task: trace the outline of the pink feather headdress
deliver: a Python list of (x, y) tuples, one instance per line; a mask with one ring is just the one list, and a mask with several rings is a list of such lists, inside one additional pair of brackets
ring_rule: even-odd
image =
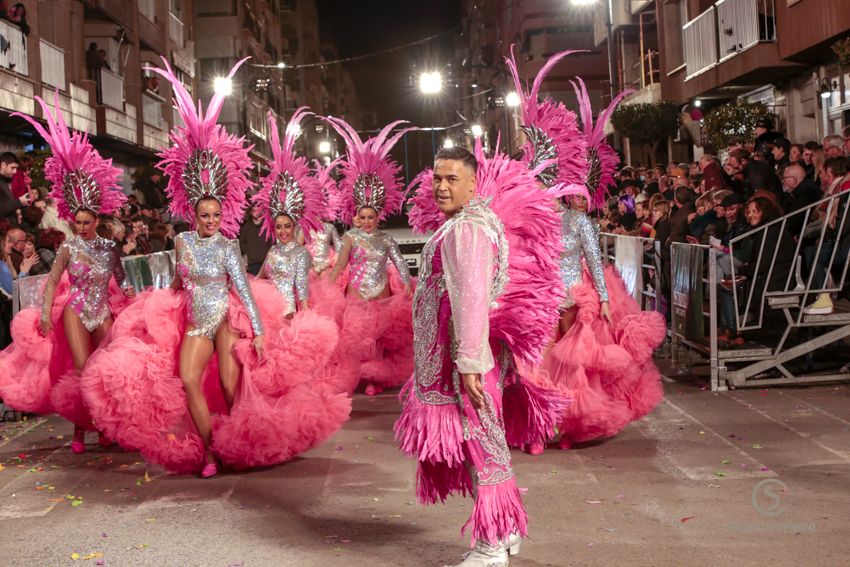
[(378, 135), (363, 142), (354, 128), (344, 121), (333, 117), (324, 117), (345, 141), (347, 145), (346, 156), (341, 165), (343, 177), (339, 184), (341, 200), (340, 220), (350, 226), (353, 218), (361, 208), (368, 207), (374, 208), (378, 213), (378, 220), (382, 221), (400, 211), (403, 201), (403, 183), (399, 175), (402, 166), (387, 156), (389, 152), (405, 133), (416, 128), (404, 128), (390, 136), (392, 129), (407, 122), (401, 120), (393, 122), (382, 129)]
[(547, 166), (540, 171), (538, 178), (545, 186), (550, 187), (556, 184), (575, 184), (584, 182), (588, 167), (586, 157), (588, 147), (586, 138), (580, 132), (575, 113), (566, 108), (564, 104), (550, 99), (539, 101), (539, 92), (545, 78), (558, 62), (567, 56), (578, 51), (564, 51), (550, 57), (537, 74), (529, 91), (525, 90), (521, 81), (512, 48), (510, 57), (505, 60), (513, 78), (516, 90), (521, 100), (522, 129), (526, 134), (527, 142), (523, 147), (523, 160), (533, 169), (547, 161)]
[[(219, 201), (222, 211), (221, 233), (230, 238), (237, 237), (247, 206), (246, 192), (251, 185), (249, 173), (253, 165), (249, 155), (252, 146), (245, 147), (245, 140), (228, 133), (217, 121), (225, 99), (224, 94), (214, 94), (205, 113), (199, 101), (196, 107), (190, 94), (164, 58), (165, 69), (150, 67), (146, 68), (159, 74), (171, 83), (174, 93), (174, 106), (185, 124), (173, 128), (170, 134), (172, 146), (159, 152), (161, 160), (157, 165), (170, 178), (166, 190), (170, 201), (169, 206), (171, 213), (184, 219), (194, 226), (196, 203), (205, 198), (213, 198)], [(228, 75), (228, 79), (232, 79), (238, 69), (248, 58), (244, 58), (235, 64)]]
[(47, 130), (30, 116), (18, 113), (11, 113), (28, 121), (51, 147), (53, 155), (46, 160), (44, 169), (45, 177), (53, 186), (50, 196), (56, 201), (59, 215), (63, 219), (73, 221), (77, 210), (89, 210), (96, 214), (111, 214), (119, 210), (127, 200), (118, 184), (122, 171), (112, 165), (112, 160), (102, 158), (89, 142), (87, 134), (77, 131), (72, 133), (64, 120), (59, 104), (58, 90), (54, 97), (54, 115), (45, 101), (36, 95), (35, 100), (40, 104), (47, 124)]
[(587, 187), (591, 197), (588, 203), (591, 209), (602, 207), (608, 198), (609, 188), (614, 182), (614, 173), (619, 163), (619, 157), (616, 151), (607, 143), (604, 128), (614, 110), (623, 98), (635, 91), (626, 90), (618, 94), (605, 110), (601, 112), (594, 123), (592, 106), (585, 83), (577, 77), (577, 83), (573, 82), (572, 85), (577, 97), (585, 137), (587, 141), (587, 176), (583, 182)]
[(322, 192), (323, 206), (321, 217), (324, 221), (335, 222), (339, 217), (342, 206), (340, 191), (337, 182), (332, 176), (332, 171), (342, 162), (341, 158), (337, 158), (324, 166), (319, 160), (313, 160), (313, 173), (321, 187)]
[(264, 212), (261, 232), (268, 239), (274, 239), (274, 219), (281, 214), (287, 215), (307, 234), (321, 229), (322, 195), (322, 188), (317, 178), (311, 175), (306, 157), (296, 157), (294, 153), (294, 145), (300, 130), (299, 124), (306, 116), (311, 114), (304, 106), (295, 111), (288, 124), (281, 144), (278, 128), (274, 115), (270, 112), (268, 118), (270, 129), (270, 142), (273, 158), (269, 163), (270, 173), (262, 179), (261, 190), (254, 196), (254, 202), (262, 207)]

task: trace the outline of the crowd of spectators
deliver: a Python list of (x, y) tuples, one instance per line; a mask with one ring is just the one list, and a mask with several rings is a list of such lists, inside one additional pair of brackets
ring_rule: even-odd
[[(805, 285), (811, 277), (811, 290), (823, 289), (829, 275), (839, 282), (850, 254), (850, 219), (844, 220), (847, 197), (841, 197), (814, 207), (810, 205), (832, 196), (850, 191), (850, 126), (844, 129), (843, 135), (829, 135), (819, 142), (793, 143), (775, 130), (770, 119), (765, 117), (758, 122), (755, 139), (722, 149), (723, 158), (706, 154), (693, 163), (672, 163), (650, 167), (623, 167), (617, 177), (618, 184), (599, 220), (602, 230), (616, 234), (642, 236), (652, 240), (661, 268), (662, 302), (669, 304), (670, 282), (670, 251), (672, 243), (685, 242), (710, 246), (717, 250), (717, 272), (720, 283), (720, 342), (739, 346), (745, 341), (737, 328), (732, 297), (732, 288), (753, 290), (757, 297), (765, 292), (784, 289), (798, 249), (800, 254), (801, 282)], [(820, 293), (805, 309), (806, 314), (829, 314), (834, 308), (830, 293)], [(764, 226), (785, 215), (790, 215), (784, 221)], [(757, 261), (762, 249), (767, 260)]]

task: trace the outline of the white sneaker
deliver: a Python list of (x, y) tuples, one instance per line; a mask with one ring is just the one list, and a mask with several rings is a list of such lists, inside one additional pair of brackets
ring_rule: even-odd
[(481, 541), (478, 542), (473, 550), (463, 556), (463, 560), (458, 564), (452, 567), (508, 567), (509, 563), (509, 557), (519, 553), (521, 538), (518, 533), (514, 533), (505, 540), (494, 546)]
[(826, 293), (820, 293), (814, 303), (803, 309), (803, 313), (806, 315), (828, 315), (833, 313), (834, 307), (830, 294)]

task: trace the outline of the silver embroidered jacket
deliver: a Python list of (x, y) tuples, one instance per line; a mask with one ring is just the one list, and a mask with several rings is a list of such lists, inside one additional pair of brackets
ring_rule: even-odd
[(582, 280), (582, 259), (584, 258), (601, 301), (608, 301), (607, 289), (605, 284), (601, 251), (599, 245), (599, 237), (590, 218), (583, 212), (565, 208), (562, 212), (562, 238), (563, 250), (560, 260), (560, 273), (568, 295), (567, 306), (572, 305), (572, 301), (569, 297), (569, 289)]
[(196, 328), (188, 334), (195, 336), (202, 336), (212, 339), (227, 314), (230, 285), (234, 286), (248, 313), (254, 333), (259, 336), (263, 334), (263, 328), (259, 313), (246, 277), (239, 252), (238, 243), (225, 237), (219, 233), (207, 238), (201, 238), (196, 231), (180, 233), (175, 240), (177, 271), (184, 288), (189, 295), (189, 314), (191, 322)]
[(363, 298), (367, 300), (373, 299), (382, 294), (388, 283), (387, 270), (387, 264), (388, 260), (393, 262), (399, 272), (404, 283), (408, 283), (410, 279), (409, 270), (397, 244), (391, 236), (381, 231), (376, 231), (370, 234), (360, 228), (354, 228), (346, 233), (346, 237), (352, 238), (352, 246), (349, 258), (350, 273), (349, 278), (349, 285), (358, 291)]
[(70, 286), (68, 304), (79, 316), (86, 329), (90, 332), (99, 327), (110, 314), (109, 303), (109, 281), (112, 276), (123, 289), (130, 286), (115, 242), (98, 236), (90, 240), (86, 240), (74, 235), (60, 246), (46, 283), (41, 319), (46, 320), (50, 315), (56, 288), (64, 271), (68, 271)]
[[(447, 390), (450, 384), (439, 384), (446, 354), (451, 353), (453, 363), (459, 372), (485, 374), (495, 366), (489, 342), (489, 313), (507, 286), (508, 246), (501, 222), (482, 199), (474, 199), (436, 231), (423, 248), (421, 270), (413, 303), (414, 349), (415, 376), (418, 397), (427, 403), (456, 403), (456, 393)], [(450, 328), (447, 333), (440, 330), (440, 307), (447, 295), (450, 312)], [(452, 336), (452, 344), (441, 344), (440, 336)]]
[(296, 311), (296, 303), (309, 300), (309, 291), (308, 276), (311, 260), (309, 251), (305, 247), (291, 241), (285, 244), (276, 244), (271, 247), (266, 258), (264, 269), (266, 277), (272, 281), (287, 303), (287, 311), (282, 315), (286, 316)]

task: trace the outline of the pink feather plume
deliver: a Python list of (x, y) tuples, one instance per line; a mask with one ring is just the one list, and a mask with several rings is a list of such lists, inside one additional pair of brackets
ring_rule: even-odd
[[(184, 219), (194, 227), (195, 218), (194, 207), (188, 196), (182, 180), (182, 175), (190, 158), (198, 150), (210, 149), (224, 164), (227, 172), (226, 197), (221, 201), (222, 213), (221, 232), (230, 239), (237, 236), (248, 205), (246, 193), (252, 184), (249, 174), (254, 165), (248, 155), (252, 146), (245, 146), (245, 140), (228, 133), (217, 121), (226, 96), (217, 93), (212, 97), (205, 113), (200, 101), (195, 105), (190, 94), (174, 72), (166, 59), (162, 58), (165, 68), (149, 67), (145, 68), (161, 75), (171, 83), (174, 94), (174, 107), (182, 119), (185, 126), (175, 126), (170, 133), (172, 146), (161, 150), (158, 155), (162, 159), (157, 165), (169, 178), (166, 191), (170, 200), (169, 207), (172, 214)], [(236, 63), (229, 73), (227, 78), (232, 78), (247, 58)]]
[(326, 116), (325, 119), (345, 141), (347, 146), (346, 155), (341, 164), (342, 179), (339, 183), (340, 201), (340, 210), (339, 219), (344, 223), (350, 225), (357, 211), (354, 199), (354, 186), (359, 176), (366, 174), (374, 174), (383, 183), (385, 190), (385, 204), (378, 216), (378, 220), (382, 221), (401, 210), (404, 195), (403, 184), (400, 176), (401, 166), (388, 156), (391, 149), (406, 133), (416, 129), (412, 127), (402, 129), (391, 135), (391, 131), (396, 127), (407, 123), (401, 120), (388, 124), (374, 137), (363, 142), (354, 128), (342, 119)]
[[(556, 148), (558, 172), (556, 183), (573, 184), (584, 182), (587, 171), (587, 139), (581, 135), (575, 113), (566, 108), (564, 104), (551, 99), (539, 100), (539, 92), (544, 80), (557, 63), (569, 55), (583, 52), (574, 50), (564, 51), (551, 56), (537, 74), (530, 90), (526, 91), (520, 78), (512, 46), (510, 58), (505, 58), (506, 64), (512, 75), (516, 90), (521, 100), (521, 115), (523, 126), (538, 128), (552, 140)], [(523, 158), (526, 163), (531, 163), (534, 158), (534, 147), (530, 141), (523, 146)]]
[(122, 174), (120, 169), (112, 165), (112, 159), (103, 159), (89, 142), (87, 133), (76, 131), (72, 133), (65, 122), (59, 103), (59, 95), (57, 90), (54, 95), (54, 114), (47, 103), (39, 96), (34, 97), (41, 107), (47, 124), (46, 129), (32, 117), (19, 113), (12, 113), (12, 116), (18, 116), (29, 122), (50, 146), (53, 153), (46, 161), (44, 171), (46, 179), (51, 182), (52, 188), (50, 196), (56, 201), (60, 218), (73, 221), (75, 212), (65, 200), (63, 188), (65, 177), (78, 169), (92, 177), (99, 192), (99, 206), (95, 213), (109, 215), (119, 210), (127, 200), (118, 182)]
[[(280, 175), (287, 173), (295, 180), (303, 195), (304, 210), (302, 216), (297, 222), (305, 234), (321, 230), (321, 222), (323, 207), (322, 187), (318, 179), (311, 174), (307, 159), (303, 157), (295, 157), (294, 146), (300, 127), (300, 122), (307, 116), (312, 114), (304, 106), (295, 111), (286, 128), (282, 143), (281, 141), (275, 116), (270, 112), (268, 116), (270, 131), (270, 142), (273, 158), (269, 163), (270, 173), (262, 179), (260, 191), (254, 196), (254, 203), (259, 204), (264, 211), (261, 232), (268, 240), (274, 240), (274, 217), (272, 206), (273, 189)], [(284, 202), (287, 196), (285, 190), (281, 189), (279, 196), (279, 201)]]
[(342, 206), (341, 201), (341, 196), (337, 181), (332, 176), (333, 170), (341, 163), (342, 159), (338, 158), (325, 165), (317, 160), (313, 160), (313, 172), (319, 183), (322, 188), (323, 204), (322, 219), (329, 222), (335, 222), (339, 217)]

